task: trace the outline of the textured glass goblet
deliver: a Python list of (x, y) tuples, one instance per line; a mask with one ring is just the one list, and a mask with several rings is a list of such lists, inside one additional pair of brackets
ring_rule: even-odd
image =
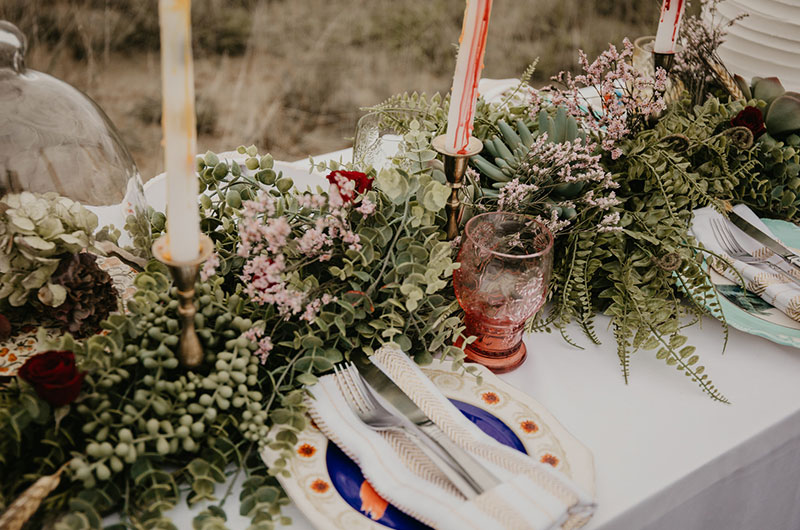
[(637, 70), (643, 74), (650, 76), (654, 74), (653, 48), (655, 40), (655, 36), (643, 36), (634, 40), (634, 49), (632, 59), (632, 65), (636, 71)]
[(398, 154), (403, 138), (399, 131), (398, 125), (408, 113), (387, 111), (385, 112), (371, 112), (361, 117), (358, 121), (355, 135), (353, 155), (353, 162), (362, 167), (370, 166), (379, 171), (392, 165), (392, 159)]
[(524, 325), (541, 307), (545, 300), (552, 269), (553, 253), (553, 236), (549, 229), (528, 215), (503, 212), (491, 212), (475, 216), (467, 222), (458, 256), (461, 267), (453, 272), (454, 287), (459, 303), (465, 312), (466, 335), (474, 335), (478, 339), (464, 347), (468, 360), (480, 363), (497, 373), (513, 370), (523, 362), (527, 353), (522, 338)]

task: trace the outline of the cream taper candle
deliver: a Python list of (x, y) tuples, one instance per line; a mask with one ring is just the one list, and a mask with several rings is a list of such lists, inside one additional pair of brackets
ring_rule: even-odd
[(454, 153), (463, 153), (467, 146), (472, 132), (478, 85), (483, 64), (492, 0), (467, 0), (451, 94), (446, 133), (446, 147)]
[(654, 45), (654, 52), (659, 53), (674, 53), (676, 40), (679, 34), (679, 30), (683, 12), (685, 7), (685, 0), (663, 0), (658, 28)]
[(196, 134), (193, 66), (191, 44), (191, 0), (159, 0), (160, 34), (161, 38), (162, 107), (163, 141), (165, 153), (165, 167), (167, 183), (167, 232), (169, 244), (170, 260), (177, 262), (183, 262), (195, 259), (199, 252), (198, 180), (195, 172)]

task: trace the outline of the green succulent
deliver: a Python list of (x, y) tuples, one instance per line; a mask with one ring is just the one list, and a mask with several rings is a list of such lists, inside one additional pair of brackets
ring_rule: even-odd
[[(750, 191), (750, 198), (756, 200), (756, 206), (764, 213), (772, 216), (779, 215), (793, 218), (800, 209), (800, 135), (794, 133), (781, 140), (777, 140), (765, 133), (756, 141), (759, 148), (757, 156), (761, 166), (760, 174), (762, 179), (754, 178), (754, 184)], [(763, 192), (769, 190), (768, 195)]]
[[(482, 174), (492, 181), (491, 185), (494, 190), (500, 189), (517, 175), (523, 162), (525, 162), (532, 145), (539, 136), (547, 133), (547, 141), (553, 143), (571, 142), (578, 138), (585, 139), (585, 131), (580, 130), (574, 117), (568, 116), (565, 108), (559, 106), (554, 119), (543, 109), (538, 116), (538, 129), (534, 131), (521, 119), (516, 120), (516, 130), (502, 120), (497, 123), (501, 136), (493, 135), (490, 139), (484, 140), (484, 151), (480, 154), (473, 156), (470, 161)], [(492, 157), (494, 162), (489, 161), (486, 156)]]
[(756, 99), (766, 102), (766, 107), (762, 109), (768, 134), (774, 138), (800, 133), (800, 93), (785, 90), (777, 77), (762, 78), (754, 76), (749, 87), (740, 76), (734, 76), (746, 99)]
[[(563, 143), (586, 138), (586, 132), (579, 128), (574, 117), (568, 115), (565, 107), (559, 107), (552, 118), (545, 109), (539, 112), (537, 121), (538, 129), (534, 131), (521, 119), (516, 120), (516, 130), (501, 119), (497, 124), (501, 136), (495, 135), (484, 141), (484, 152), (471, 158), (471, 163), (488, 179), (484, 184), (490, 184), (492, 188), (483, 188), (483, 194), (487, 196), (497, 196), (499, 190), (509, 182), (520, 175), (524, 164), (528, 160), (531, 147), (537, 138), (546, 134), (548, 143)], [(553, 189), (548, 199), (559, 218), (574, 218), (574, 210), (565, 211), (554, 203), (559, 201), (572, 199), (579, 196), (585, 186), (585, 182), (558, 183)], [(493, 158), (494, 162), (490, 162), (487, 157)]]
[(750, 198), (757, 201), (757, 205), (762, 211), (775, 215), (780, 213), (792, 218), (800, 208), (800, 93), (786, 91), (778, 79), (774, 77), (766, 78), (754, 77), (750, 86), (739, 76), (735, 77), (747, 100), (756, 100), (755, 105), (762, 109), (766, 130), (757, 140), (758, 149), (758, 159), (762, 166), (761, 173), (768, 180), (770, 193), (765, 195), (762, 190), (766, 185), (753, 187)]
[(49, 282), (63, 257), (88, 249), (99, 254), (103, 253), (95, 247), (94, 233), (98, 225), (98, 217), (78, 203), (52, 192), (43, 194), (24, 192), (19, 194), (10, 194), (0, 200), (0, 251), (0, 305), (15, 307), (20, 307), (31, 301), (34, 293), (37, 300), (46, 306), (57, 307), (65, 301), (67, 294), (65, 287)]

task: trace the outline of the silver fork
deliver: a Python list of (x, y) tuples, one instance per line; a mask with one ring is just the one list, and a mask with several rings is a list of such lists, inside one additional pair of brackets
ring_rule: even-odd
[(795, 283), (800, 285), (800, 281), (791, 274), (782, 269), (778, 266), (764, 258), (760, 258), (752, 255), (745, 250), (739, 243), (724, 220), (718, 219), (711, 219), (710, 224), (715, 238), (725, 252), (732, 258), (745, 263), (766, 265), (776, 272), (787, 277)]
[(412, 423), (386, 409), (352, 363), (344, 363), (344, 366), (334, 365), (335, 375), (345, 393), (345, 400), (353, 411), (366, 426), (376, 431), (400, 431), (409, 436), (465, 497), (471, 498), (481, 493), (485, 490), (473, 480), (469, 476), (457, 462), (433, 440)]
[(766, 260), (753, 256), (746, 251), (738, 242), (729, 228), (722, 219), (711, 219), (711, 227), (715, 238), (725, 252), (733, 258), (747, 263), (758, 262), (762, 262)]

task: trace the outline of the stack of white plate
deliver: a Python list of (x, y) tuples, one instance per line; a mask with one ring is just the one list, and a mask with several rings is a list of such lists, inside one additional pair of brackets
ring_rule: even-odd
[(728, 29), (726, 40), (719, 49), (719, 55), (729, 70), (740, 75), (749, 80), (753, 76), (766, 77), (777, 76), (787, 90), (800, 91), (800, 0), (725, 0), (719, 4), (716, 22), (726, 23), (740, 14), (745, 13), (749, 15)]

